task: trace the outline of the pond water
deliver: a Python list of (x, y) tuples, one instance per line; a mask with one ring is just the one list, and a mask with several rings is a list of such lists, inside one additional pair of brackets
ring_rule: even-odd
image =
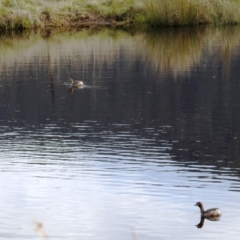
[[(227, 28), (165, 29), (149, 33), (132, 33), (111, 30), (93, 31), (86, 30), (43, 37), (33, 34), (18, 36), (2, 36), (0, 43), (0, 207), (0, 239), (37, 239), (47, 237), (51, 239), (113, 240), (170, 239), (174, 238), (181, 239), (238, 239), (240, 232), (238, 225), (240, 218), (240, 93), (240, 27), (228, 27)], [(223, 214), (219, 221), (205, 220), (202, 228), (195, 227), (200, 221), (200, 211), (194, 204), (201, 200), (206, 208), (219, 207)], [(68, 77), (84, 81), (85, 87), (77, 89), (68, 87)]]

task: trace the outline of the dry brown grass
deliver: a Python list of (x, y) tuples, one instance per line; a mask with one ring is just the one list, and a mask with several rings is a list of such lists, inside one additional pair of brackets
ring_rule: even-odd
[(155, 26), (161, 25), (164, 26), (175, 26), (190, 25), (209, 24), (213, 24), (217, 25), (222, 24), (235, 24), (240, 23), (240, 5), (239, 1), (235, 0), (190, 0), (192, 1), (184, 0), (143, 0), (144, 4), (144, 10), (146, 14), (146, 20), (150, 25)]
[(53, 0), (2, 0), (0, 3), (0, 30), (42, 29), (59, 28), (64, 28), (95, 25), (102, 25), (136, 27), (148, 27), (185, 25), (214, 24), (236, 24), (240, 23), (240, 0), (147, 0), (92, 0), (61, 0), (57, 1)]

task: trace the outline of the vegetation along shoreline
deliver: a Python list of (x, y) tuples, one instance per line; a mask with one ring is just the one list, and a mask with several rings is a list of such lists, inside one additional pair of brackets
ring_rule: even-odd
[(143, 29), (154, 28), (161, 26), (184, 26), (210, 24), (215, 25), (240, 24), (240, 0), (137, 0), (46, 0), (2, 0), (0, 3), (0, 31), (15, 31), (27, 29), (31, 30), (39, 29), (43, 30), (57, 28), (67, 29), (96, 26), (110, 26), (115, 27), (119, 26), (131, 28), (139, 28)]

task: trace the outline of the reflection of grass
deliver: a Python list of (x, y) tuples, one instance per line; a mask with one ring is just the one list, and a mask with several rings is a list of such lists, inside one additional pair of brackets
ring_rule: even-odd
[[(230, 64), (232, 55), (234, 54), (235, 50), (240, 44), (240, 27), (227, 27), (225, 28), (200, 28), (192, 29), (188, 28), (176, 29), (164, 29), (155, 34), (147, 34), (143, 41), (144, 45), (144, 55), (149, 57), (148, 58), (149, 63), (161, 72), (169, 72), (176, 76), (177, 75), (185, 73), (190, 70), (191, 67), (199, 63), (204, 49), (209, 55), (207, 56), (218, 54), (218, 58), (220, 57), (225, 68)], [(204, 62), (208, 62), (206, 58)]]
[[(126, 54), (130, 64), (134, 64), (138, 60), (143, 61), (146, 67), (153, 67), (158, 71), (170, 73), (174, 75), (179, 75), (184, 74), (191, 69), (191, 67), (199, 63), (202, 58), (203, 51), (207, 52), (208, 56), (216, 56), (217, 59), (221, 58), (223, 65), (223, 69), (228, 69), (231, 63), (232, 54), (236, 54), (236, 49), (240, 44), (240, 27), (236, 27), (216, 28), (199, 28), (193, 29), (189, 28), (173, 29), (163, 29), (157, 32), (141, 34), (140, 33), (131, 35), (129, 33), (122, 31), (106, 30), (97, 32), (91, 31), (81, 31), (72, 35), (68, 34), (62, 34), (50, 36), (47, 40), (42, 39), (33, 34), (28, 34), (19, 38), (6, 38), (2, 37), (0, 43), (0, 68), (12, 67), (14, 62), (18, 61), (21, 62), (24, 58), (26, 62), (30, 62), (34, 57), (38, 56), (40, 62), (44, 62), (47, 54), (50, 56), (52, 62), (57, 62), (50, 67), (54, 68), (61, 65), (60, 59), (79, 59), (72, 62), (72, 71), (81, 72), (93, 64), (95, 71), (102, 69), (102, 65), (106, 64), (110, 65), (117, 61), (122, 49), (130, 49)], [(207, 58), (203, 61), (207, 62)], [(92, 57), (94, 55), (94, 62)]]
[(169, 30), (165, 29), (155, 34), (147, 34), (145, 39), (144, 50), (150, 62), (154, 67), (162, 72), (167, 72), (171, 71), (175, 75), (184, 71), (189, 70), (192, 65), (200, 60), (202, 50), (203, 40), (206, 32), (199, 30), (187, 29)]

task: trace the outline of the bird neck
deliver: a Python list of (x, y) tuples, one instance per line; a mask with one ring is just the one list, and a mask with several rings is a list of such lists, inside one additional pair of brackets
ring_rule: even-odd
[(204, 207), (202, 203), (200, 206), (199, 204), (199, 207), (202, 214), (204, 211)]

